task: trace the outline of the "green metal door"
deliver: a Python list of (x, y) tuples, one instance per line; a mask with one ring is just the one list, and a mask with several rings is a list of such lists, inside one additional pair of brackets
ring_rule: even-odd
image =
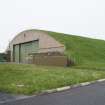
[(37, 41), (33, 41), (31, 42), (26, 43), (22, 44), (21, 43), (20, 54), (20, 60), (22, 63), (26, 63), (28, 56), (30, 53), (34, 53), (38, 52), (39, 42)]
[(19, 45), (14, 45), (14, 50), (13, 48), (14, 52), (14, 61), (18, 63), (19, 63)]

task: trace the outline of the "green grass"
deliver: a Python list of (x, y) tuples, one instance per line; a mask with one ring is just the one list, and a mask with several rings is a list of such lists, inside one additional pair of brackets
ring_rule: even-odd
[(101, 40), (98, 40), (87, 38), (76, 36), (63, 34), (61, 33), (50, 32), (46, 31), (48, 33), (57, 40), (64, 44), (66, 48), (65, 53), (69, 58), (75, 62), (75, 65), (71, 67), (51, 67), (41, 66), (29, 65), (25, 65), (19, 64), (21, 65), (15, 64), (0, 64), (0, 91), (3, 91), (11, 93), (20, 94), (32, 94), (41, 92), (44, 90), (51, 89), (64, 86), (71, 85), (94, 80), (105, 78), (105, 41)]
[[(64, 86), (76, 84), (83, 82), (85, 82), (95, 80), (102, 78), (105, 78), (105, 71), (103, 70), (95, 70), (75, 69), (71, 68), (55, 67), (37, 66), (33, 65), (11, 64), (0, 64), (0, 91), (1, 91), (18, 94), (33, 94), (41, 92), (44, 90), (51, 89)], [(19, 87), (19, 85), (24, 85), (21, 87)]]
[(49, 34), (50, 35), (56, 39), (57, 40), (64, 44), (66, 48), (65, 54), (72, 60), (75, 62), (75, 67), (78, 68), (96, 69), (105, 69), (105, 41), (101, 40), (93, 39), (77, 36), (64, 34), (60, 33), (52, 32), (48, 32)]

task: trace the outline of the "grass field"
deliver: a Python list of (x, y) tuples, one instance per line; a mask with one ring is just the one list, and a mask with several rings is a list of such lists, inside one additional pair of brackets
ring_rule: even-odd
[(2, 91), (19, 94), (31, 94), (38, 93), (44, 90), (51, 89), (64, 86), (71, 85), (94, 80), (105, 78), (105, 41), (101, 40), (98, 40), (87, 38), (76, 36), (71, 35), (67, 35), (59, 33), (52, 32), (48, 32), (49, 34), (50, 35), (54, 37), (57, 40), (64, 44), (66, 48), (65, 55), (66, 55), (72, 60), (75, 62), (75, 65), (70, 67), (48, 67), (42, 66), (15, 64), (0, 64), (0, 91)]
[(53, 67), (37, 66), (33, 65), (11, 64), (0, 64), (0, 91), (1, 91), (18, 94), (33, 94), (41, 92), (44, 90), (51, 89), (64, 86), (76, 84), (83, 82), (85, 82), (95, 80), (102, 78), (105, 78), (105, 71), (103, 70), (93, 70), (77, 69), (69, 68), (57, 67)]

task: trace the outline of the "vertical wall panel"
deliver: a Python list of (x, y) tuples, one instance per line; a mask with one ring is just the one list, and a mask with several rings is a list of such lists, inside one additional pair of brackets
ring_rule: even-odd
[(19, 45), (15, 45), (14, 48), (14, 61), (18, 63), (19, 63)]
[(26, 63), (27, 59), (29, 54), (32, 53), (38, 52), (39, 44), (39, 42), (37, 41), (31, 41), (33, 42), (29, 42), (27, 43), (21, 44), (20, 55), (20, 62), (25, 63)]

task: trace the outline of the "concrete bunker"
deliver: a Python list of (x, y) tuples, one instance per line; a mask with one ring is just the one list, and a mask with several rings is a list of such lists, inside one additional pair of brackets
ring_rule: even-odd
[(27, 30), (20, 33), (11, 41), (8, 49), (6, 50), (12, 53), (10, 55), (10, 60), (11, 62), (22, 63), (28, 63), (42, 65), (64, 66), (68, 65), (68, 61), (67, 56), (64, 55), (65, 47), (65, 46), (52, 37), (46, 32), (45, 31), (37, 30), (31, 29), (33, 30)]

